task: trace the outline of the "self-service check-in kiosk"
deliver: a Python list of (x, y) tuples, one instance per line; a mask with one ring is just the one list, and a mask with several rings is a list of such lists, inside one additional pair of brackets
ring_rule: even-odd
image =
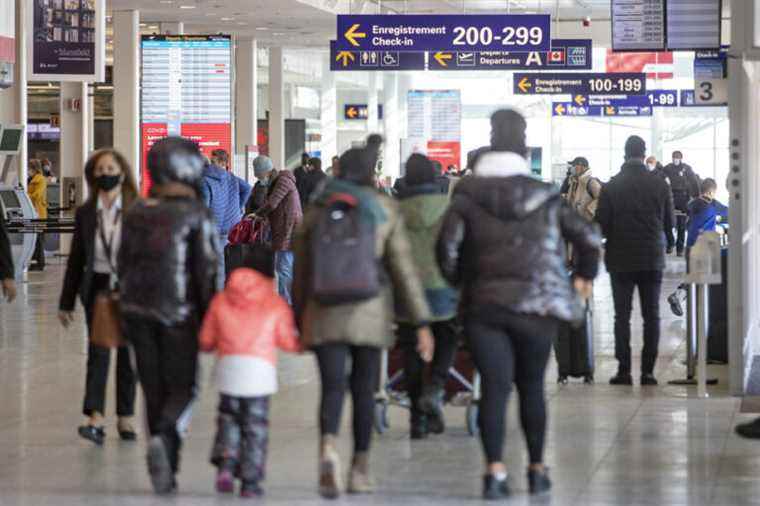
[[(19, 177), (12, 169), (13, 158), (18, 155), (24, 136), (24, 125), (2, 125), (0, 129), (0, 158), (2, 169), (0, 181), (0, 211), (7, 222), (16, 219), (33, 219), (38, 216), (27, 194), (19, 184)], [(33, 255), (36, 241), (36, 234), (9, 233), (9, 238), (11, 243), (16, 276), (20, 277), (28, 266)]]

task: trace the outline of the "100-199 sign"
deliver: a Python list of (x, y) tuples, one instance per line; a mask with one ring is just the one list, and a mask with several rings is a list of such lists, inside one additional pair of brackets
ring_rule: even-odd
[(616, 79), (611, 77), (609, 78), (597, 78), (589, 80), (589, 87), (592, 93), (601, 93), (605, 94), (614, 93), (622, 93), (641, 92), (644, 88), (645, 84), (640, 78), (620, 78)]

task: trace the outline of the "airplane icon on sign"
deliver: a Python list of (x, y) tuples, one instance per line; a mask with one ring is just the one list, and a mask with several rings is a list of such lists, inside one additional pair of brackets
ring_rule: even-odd
[(476, 60), (474, 52), (457, 52), (457, 66), (475, 66)]

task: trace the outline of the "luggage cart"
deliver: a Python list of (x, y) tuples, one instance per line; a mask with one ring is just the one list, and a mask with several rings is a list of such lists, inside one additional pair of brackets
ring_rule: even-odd
[[(465, 422), (468, 433), (473, 437), (478, 434), (478, 417), (481, 385), (480, 376), (472, 365), (469, 356), (469, 351), (461, 345), (456, 356), (454, 365), (449, 370), (449, 379), (445, 387), (445, 403), (458, 406), (465, 406)], [(410, 409), (411, 403), (403, 386), (404, 372), (402, 368), (391, 369), (398, 360), (391, 360), (390, 355), (396, 357), (402, 353), (400, 349), (396, 348), (389, 351), (384, 350), (381, 356), (380, 378), (378, 391), (375, 397), (374, 422), (375, 430), (380, 434), (385, 433), (390, 427), (388, 416), (388, 407), (395, 406)], [(468, 371), (462, 371), (462, 364), (468, 364), (472, 379), (468, 379)]]

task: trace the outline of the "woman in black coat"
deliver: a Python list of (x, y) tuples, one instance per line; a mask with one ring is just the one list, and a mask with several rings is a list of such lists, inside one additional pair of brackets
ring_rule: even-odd
[(565, 266), (565, 241), (569, 241), (577, 254), (575, 289), (587, 298), (598, 269), (601, 239), (594, 226), (582, 218), (564, 202), (555, 186), (533, 179), (527, 159), (525, 118), (513, 111), (498, 111), (492, 116), (492, 149), (481, 155), (476, 163), (473, 177), (463, 179), (456, 187), (451, 204), (444, 218), (438, 241), (438, 258), (442, 273), (452, 285), (461, 287), (460, 306), (473, 359), (482, 379), (482, 395), (479, 406), (479, 427), (487, 464), (483, 491), (485, 499), (500, 499), (508, 496), (507, 471), (502, 458), (507, 400), (514, 382), (519, 394), (521, 423), (530, 455), (527, 473), (531, 494), (550, 490), (551, 483), (543, 461), (546, 409), (544, 395), (545, 370), (559, 322), (574, 320), (580, 311)]
[[(116, 287), (116, 260), (121, 240), (121, 227), (123, 212), (137, 197), (137, 188), (129, 165), (125, 158), (115, 150), (105, 149), (92, 154), (85, 167), (85, 176), (89, 190), (90, 199), (76, 211), (75, 228), (59, 305), (59, 319), (65, 328), (73, 321), (75, 302), (78, 295), (84, 308), (89, 333), (93, 316), (93, 306), (96, 294)], [(111, 353), (110, 349), (89, 343), (83, 415), (88, 419), (78, 430), (80, 436), (99, 445), (103, 443), (105, 432), (103, 426), (106, 390)], [(117, 351), (117, 400), (118, 432), (123, 440), (131, 441), (137, 438), (131, 419), (133, 415), (136, 389), (136, 377), (132, 368), (128, 347), (122, 346)]]

